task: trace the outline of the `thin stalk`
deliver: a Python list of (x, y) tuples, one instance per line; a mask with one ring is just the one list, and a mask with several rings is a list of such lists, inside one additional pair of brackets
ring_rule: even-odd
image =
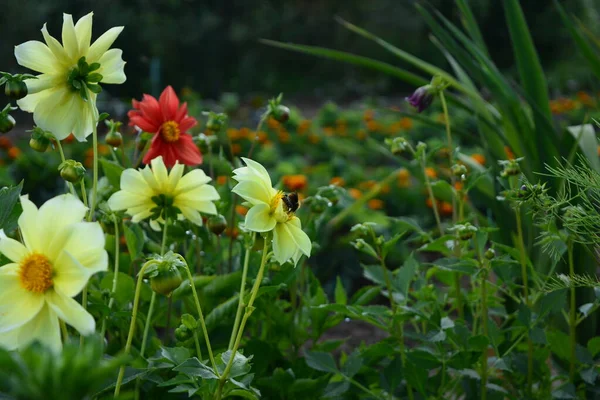
[[(488, 317), (487, 294), (487, 269), (485, 274), (483, 274), (481, 285), (482, 316), (482, 334), (486, 337), (488, 337)], [(488, 360), (487, 349), (485, 349), (482, 355), (481, 392), (481, 400), (487, 400), (487, 391), (486, 389), (488, 377)]]
[(245, 308), (245, 312), (240, 325), (234, 345), (231, 351), (231, 355), (224, 371), (219, 380), (219, 384), (215, 399), (220, 400), (223, 387), (226, 382), (229, 373), (233, 364), (234, 359), (244, 333), (244, 329), (247, 321), (254, 310), (253, 304), (258, 293), (264, 274), (267, 258), (268, 260), (268, 251), (269, 241), (265, 239), (264, 242), (263, 252), (261, 262), (257, 276), (251, 292), (251, 295), (248, 304)]
[[(57, 147), (59, 151), (61, 159), (62, 163), (63, 162), (66, 160), (60, 140), (56, 139), (55, 140), (56, 144), (57, 142)], [(76, 197), (78, 197), (76, 193), (75, 189), (72, 183), (71, 182), (67, 182), (67, 184), (72, 195), (73, 195)]]
[(185, 266), (186, 273), (187, 273), (194, 300), (196, 306), (204, 337), (205, 341), (208, 351), (210, 360), (213, 368), (216, 375), (219, 376), (219, 374), (212, 350), (205, 321), (200, 303), (191, 273), (190, 269), (187, 263), (183, 257), (179, 258), (184, 262)]
[[(133, 336), (135, 332), (136, 322), (138, 310), (140, 293), (145, 270), (148, 266), (153, 265), (157, 261), (151, 260), (143, 265), (139, 272), (134, 297), (132, 313), (132, 316), (125, 348), (125, 354), (127, 355), (130, 353), (133, 339)], [(120, 367), (115, 388), (114, 394), (114, 398), (117, 398), (119, 395), (125, 371), (125, 367), (124, 365)]]
[[(446, 101), (443, 89), (439, 94), (442, 106), (446, 131), (447, 141), (449, 153), (449, 161), (450, 169), (454, 164), (454, 155), (452, 137), (451, 131), (450, 118)], [(455, 196), (452, 196), (453, 216), (453, 222), (457, 223), (456, 222), (457, 215), (456, 212), (456, 200)], [(455, 176), (451, 172), (451, 180), (452, 186), (454, 189), (456, 180)]]
[(66, 325), (66, 323), (61, 319), (59, 319), (59, 322), (62, 336), (63, 342), (64, 343), (66, 343), (67, 342), (69, 338), (68, 331)]
[(85, 184), (85, 182), (83, 178), (80, 181), (80, 190), (81, 188), (83, 202), (86, 207), (89, 207), (87, 198), (87, 194)]
[[(570, 356), (570, 369), (569, 367), (570, 378), (573, 384), (575, 383), (576, 357), (576, 347), (577, 343), (576, 330), (577, 325), (576, 320), (577, 313), (576, 304), (575, 289), (574, 285), (571, 285), (570, 290), (570, 302), (569, 323), (570, 345), (571, 349)], [(570, 278), (573, 279), (575, 274), (574, 270), (573, 251), (573, 243), (570, 238), (568, 241), (568, 257)]]
[(442, 236), (444, 235), (444, 231), (442, 226), (440, 217), (435, 197), (434, 196), (430, 181), (426, 171), (426, 156), (424, 151), (423, 153), (420, 162), (423, 171), (425, 183), (429, 198), (432, 204), (432, 207), (437, 226), (439, 231)]
[(197, 353), (198, 359), (202, 361), (202, 354), (200, 345), (198, 337), (197, 331), (195, 328), (193, 331), (193, 335)]
[[(252, 245), (249, 245), (246, 249), (241, 282), (239, 294), (238, 306), (230, 339), (228, 347), (228, 350), (231, 350), (234, 344), (236, 336), (239, 326), (241, 318), (242, 312), (245, 306), (244, 302), (245, 290), (249, 262)], [(253, 244), (255, 239), (256, 234), (254, 232), (252, 242)]]
[[(115, 237), (115, 250), (114, 267), (114, 271), (111, 292), (111, 296), (108, 304), (109, 314), (114, 304), (114, 298), (117, 288), (118, 283), (119, 265), (119, 248), (120, 244), (119, 237), (120, 239), (119, 230), (119, 226), (118, 222), (115, 217), (114, 221)], [(107, 318), (104, 318), (103, 320), (100, 337), (104, 337), (105, 334)]]
[(344, 379), (345, 379), (349, 382), (357, 387), (366, 393), (374, 398), (378, 399), (382, 399), (383, 398), (373, 392), (363, 385), (358, 382), (352, 378), (342, 375)]

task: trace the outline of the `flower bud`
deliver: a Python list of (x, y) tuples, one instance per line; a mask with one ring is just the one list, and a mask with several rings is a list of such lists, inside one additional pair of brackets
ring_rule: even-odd
[(314, 195), (316, 196), (311, 197), (311, 201), (309, 202), (309, 206), (311, 211), (316, 214), (320, 214), (324, 212), (326, 209), (332, 205), (330, 201), (327, 199), (319, 195)]
[(36, 127), (31, 131), (32, 133), (29, 144), (32, 149), (39, 152), (45, 152), (50, 144), (51, 133), (45, 131), (38, 127)]
[(206, 129), (214, 133), (218, 132), (222, 129), (225, 124), (227, 120), (227, 115), (223, 113), (208, 112), (204, 115), (208, 114), (208, 119), (206, 123)]
[(495, 258), (496, 254), (493, 248), (490, 248), (486, 250), (485, 254), (485, 258), (489, 260), (493, 260), (491, 259)]
[(288, 121), (289, 119), (290, 112), (289, 108), (283, 105), (279, 105), (273, 110), (272, 111), (272, 117), (279, 122), (284, 123)]
[(73, 160), (66, 160), (60, 164), (58, 168), (60, 172), (61, 177), (68, 182), (75, 183), (79, 182), (85, 175), (86, 170), (82, 164)]
[(0, 112), (0, 133), (7, 133), (13, 129), (16, 123), (15, 119), (9, 114), (9, 112), (16, 109), (9, 104)]
[(225, 230), (227, 227), (227, 223), (226, 219), (223, 215), (220, 214), (216, 215), (210, 216), (207, 222), (207, 226), (209, 230), (213, 233), (218, 236), (222, 234)]
[(433, 100), (433, 94), (432, 90), (431, 85), (426, 85), (418, 88), (414, 91), (412, 95), (406, 98), (410, 105), (416, 108), (418, 113), (420, 113), (426, 109), (432, 104)]
[(184, 342), (189, 339), (193, 337), (193, 332), (189, 329), (183, 324), (181, 324), (175, 331), (175, 336), (176, 340), (180, 342)]
[(456, 232), (457, 237), (461, 240), (464, 241), (471, 239), (477, 231), (478, 229), (470, 223), (466, 222), (465, 224), (457, 224), (450, 230)]
[(512, 176), (519, 175), (521, 171), (518, 162), (518, 160), (504, 160), (500, 162), (503, 167), (503, 169), (501, 172), (501, 177), (507, 177)]
[(28, 90), (26, 85), (24, 81), (15, 79), (7, 81), (5, 85), (5, 95), (10, 98), (16, 100), (24, 98), (28, 94)]
[(161, 271), (160, 270), (158, 275), (150, 279), (150, 285), (153, 291), (157, 293), (162, 294), (168, 297), (175, 289), (179, 287), (183, 280), (182, 276), (177, 267), (169, 267), (171, 268), (166, 268)]
[(111, 119), (112, 120), (105, 120), (105, 124), (108, 126), (109, 130), (105, 138), (107, 144), (112, 147), (119, 147), (123, 143), (123, 139), (122, 135), (119, 130), (122, 123)]
[(403, 137), (397, 137), (393, 139), (386, 139), (386, 143), (390, 147), (390, 151), (395, 155), (400, 154), (405, 151), (408, 148), (409, 144), (407, 140)]
[(467, 167), (461, 164), (455, 164), (451, 166), (451, 171), (454, 176), (460, 178), (467, 173)]

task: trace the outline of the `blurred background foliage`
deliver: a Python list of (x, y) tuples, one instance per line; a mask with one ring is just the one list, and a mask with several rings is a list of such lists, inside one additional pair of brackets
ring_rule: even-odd
[[(375, 72), (266, 47), (257, 41), (262, 38), (338, 49), (397, 64), (394, 56), (338, 25), (332, 17), (339, 16), (395, 44), (418, 57), (441, 66), (446, 64), (442, 55), (429, 40), (427, 27), (415, 9), (415, 0), (174, 0), (4, 0), (0, 17), (0, 57), (7, 72), (22, 72), (13, 55), (14, 45), (30, 40), (41, 40), (40, 28), (47, 22), (51, 34), (59, 37), (63, 12), (72, 13), (76, 19), (90, 11), (94, 11), (94, 37), (112, 26), (125, 25), (126, 29), (117, 41), (117, 47), (123, 49), (127, 63), (126, 72), (130, 78), (124, 85), (105, 88), (111, 95), (127, 100), (144, 92), (157, 95), (167, 83), (179, 90), (187, 86), (207, 98), (216, 98), (226, 91), (243, 94), (285, 92), (289, 96), (304, 96), (337, 100), (364, 96), (404, 94), (412, 89), (399, 80)], [(543, 65), (547, 69), (552, 90), (575, 90), (589, 85), (588, 72), (578, 64), (574, 47), (551, 0), (531, 0), (521, 2)], [(501, 1), (489, 0), (470, 0), (471, 4), (494, 62), (508, 74), (516, 72)], [(600, 2), (596, 0), (565, 0), (560, 4), (584, 21), (597, 21)], [(457, 23), (458, 13), (454, 2), (443, 0), (429, 0), (430, 4)], [(589, 23), (591, 29), (599, 30), (597, 23)]]

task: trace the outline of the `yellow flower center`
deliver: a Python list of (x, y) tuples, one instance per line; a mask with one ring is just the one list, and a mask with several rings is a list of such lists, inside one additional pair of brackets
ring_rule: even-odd
[(32, 253), (23, 259), (20, 264), (19, 273), (19, 279), (22, 287), (30, 292), (39, 293), (43, 293), (53, 286), (53, 281), (52, 264), (46, 256), (38, 253)]
[(285, 212), (282, 202), (283, 203), (284, 191), (278, 191), (276, 195), (271, 199), (270, 206), (270, 214), (280, 223), (286, 223), (289, 219), (293, 217), (293, 213)]
[(179, 124), (174, 121), (168, 121), (162, 124), (161, 131), (162, 136), (165, 141), (170, 143), (178, 141), (181, 133), (179, 128)]

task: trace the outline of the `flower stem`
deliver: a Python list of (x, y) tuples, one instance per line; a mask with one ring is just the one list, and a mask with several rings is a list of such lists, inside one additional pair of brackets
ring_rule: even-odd
[[(62, 146), (59, 139), (55, 139), (56, 144), (57, 142), (57, 147), (59, 151), (61, 159), (62, 163), (63, 162), (66, 160)], [(67, 182), (67, 184), (72, 195), (73, 195), (76, 197), (78, 197), (76, 193), (75, 189), (72, 183), (71, 182)]]
[[(488, 317), (487, 294), (487, 268), (482, 277), (481, 286), (482, 317), (482, 332), (483, 336), (488, 337)], [(488, 366), (488, 360), (487, 349), (484, 349), (482, 356), (481, 366), (482, 370), (481, 377), (481, 400), (487, 400), (487, 394)]]
[[(120, 239), (119, 230), (119, 226), (118, 222), (115, 217), (114, 221), (115, 237), (115, 250), (114, 267), (114, 271), (111, 292), (111, 296), (108, 305), (109, 313), (111, 312), (114, 302), (114, 297), (117, 290), (119, 270), (119, 248), (120, 244), (119, 237)], [(106, 327), (106, 323), (107, 319), (106, 316), (103, 320), (100, 336), (104, 338)]]
[(248, 303), (245, 307), (245, 312), (240, 325), (234, 345), (231, 351), (229, 362), (228, 362), (224, 371), (219, 380), (219, 384), (215, 399), (220, 400), (222, 391), (232, 366), (243, 335), (245, 326), (247, 321), (254, 310), (253, 304), (258, 293), (262, 281), (267, 260), (268, 259), (269, 241), (265, 238), (264, 243), (262, 258), (258, 273), (252, 289), (250, 298)]
[(213, 368), (216, 375), (219, 376), (219, 374), (215, 360), (213, 354), (211, 345), (202, 310), (193, 279), (190, 269), (186, 261), (180, 256), (185, 265), (185, 269), (188, 276), (199, 318), (203, 332), (204, 337), (205, 341), (208, 351), (210, 360)]
[(63, 320), (59, 319), (59, 322), (61, 330), (62, 335), (63, 343), (65, 343), (68, 341), (69, 337), (67, 329), (66, 324)]
[(80, 190), (81, 188), (83, 202), (86, 207), (89, 207), (87, 198), (87, 194), (86, 190), (85, 183), (84, 179), (81, 179), (80, 182)]
[[(439, 94), (442, 105), (443, 112), (446, 131), (448, 149), (449, 151), (449, 163), (450, 169), (454, 163), (454, 153), (451, 130), (450, 118), (446, 101), (444, 91), (443, 89)], [(456, 216), (457, 218), (456, 209), (456, 198), (454, 195), (452, 198), (453, 220), (456, 224)], [(455, 178), (454, 174), (451, 174), (451, 179), (452, 187), (455, 188)]]
[(431, 202), (434, 215), (436, 222), (440, 235), (444, 235), (444, 231), (441, 222), (436, 200), (434, 196), (429, 177), (426, 170), (426, 156), (424, 151), (423, 153), (420, 162), (423, 171), (425, 183), (426, 188)]
[[(245, 306), (244, 302), (245, 288), (247, 278), (247, 274), (250, 256), (250, 252), (252, 248), (252, 245), (248, 245), (246, 249), (241, 282), (239, 296), (238, 306), (230, 339), (228, 349), (231, 350), (233, 346), (239, 326), (241, 318), (242, 311)], [(252, 243), (254, 243), (256, 235), (257, 234), (253, 233)]]
[[(140, 293), (145, 269), (156, 262), (155, 260), (150, 260), (143, 265), (139, 272), (135, 292), (133, 304), (132, 315), (130, 326), (125, 348), (125, 354), (127, 355), (130, 353), (134, 334), (135, 330), (138, 310)], [(115, 388), (114, 394), (114, 398), (117, 398), (119, 395), (125, 371), (125, 367), (124, 365), (120, 367)]]
[[(570, 347), (570, 366), (569, 370), (571, 382), (575, 385), (576, 354), (576, 347), (577, 343), (576, 330), (577, 323), (576, 322), (576, 307), (575, 286), (570, 284), (570, 309), (569, 313)], [(568, 241), (568, 251), (569, 273), (571, 281), (573, 280), (575, 274), (574, 270), (573, 251), (573, 243), (570, 238)]]
[(200, 346), (198, 337), (196, 329), (195, 331), (194, 329), (193, 334), (194, 340), (196, 348), (197, 354), (199, 360), (202, 360), (202, 355), (201, 348)]

